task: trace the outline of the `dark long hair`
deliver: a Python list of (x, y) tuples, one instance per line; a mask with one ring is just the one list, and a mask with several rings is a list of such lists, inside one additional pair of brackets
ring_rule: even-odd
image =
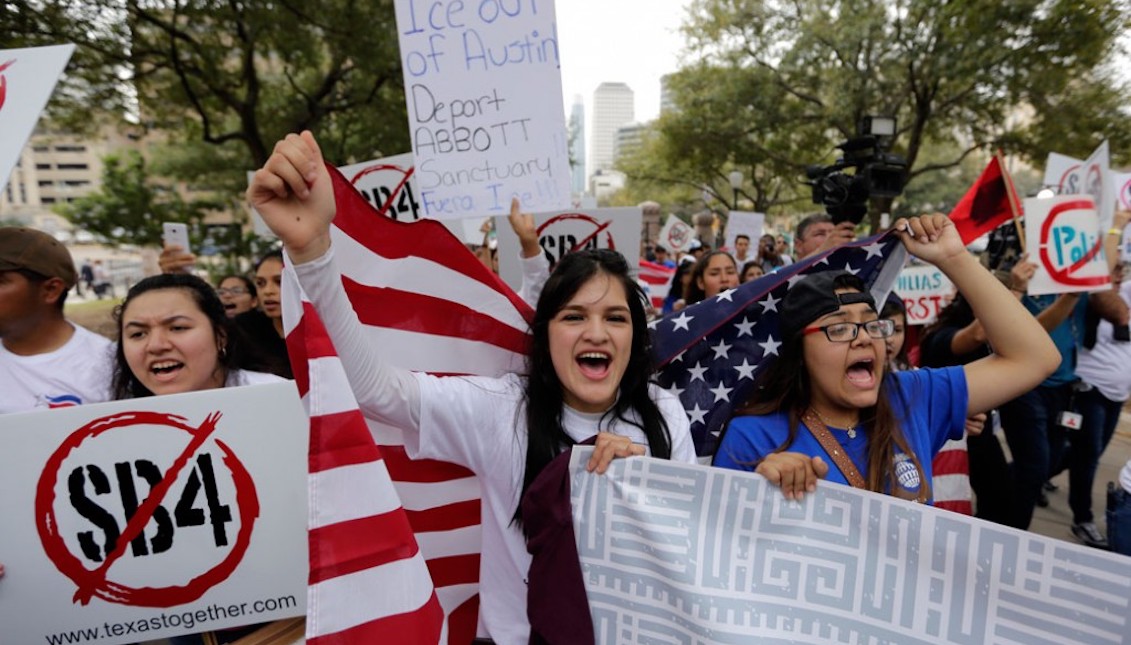
[[(560, 453), (575, 443), (562, 426), (563, 388), (551, 359), (549, 333), (550, 322), (579, 290), (594, 276), (604, 275), (622, 285), (626, 294), (633, 332), (629, 360), (619, 385), (619, 394), (612, 408), (605, 413), (602, 422), (610, 418), (639, 427), (647, 439), (652, 456), (667, 459), (671, 457), (671, 439), (668, 427), (658, 407), (649, 394), (649, 380), (654, 371), (654, 363), (644, 304), (645, 295), (629, 273), (628, 263), (618, 252), (599, 249), (568, 254), (559, 263), (547, 281), (538, 301), (532, 325), (531, 349), (527, 361), (528, 377), (524, 394), (527, 447), (522, 493), (523, 495), (540, 472)], [(635, 412), (640, 421), (632, 420), (629, 412)], [(521, 522), (518, 508), (513, 521)]]
[(115, 361), (112, 379), (112, 393), (115, 400), (152, 396), (152, 392), (135, 377), (126, 360), (122, 343), (123, 314), (135, 298), (147, 292), (168, 289), (179, 289), (190, 295), (193, 301), (210, 322), (218, 349), (218, 365), (226, 375), (232, 370), (238, 368), (269, 371), (269, 361), (253, 352), (239, 330), (232, 325), (218, 296), (209, 284), (194, 275), (177, 273), (155, 275), (141, 280), (130, 288), (123, 302), (114, 309), (113, 316), (117, 329), (118, 340), (115, 350)]
[[(810, 408), (812, 401), (812, 385), (804, 359), (803, 348), (804, 331), (800, 329), (785, 339), (779, 354), (760, 375), (753, 396), (737, 411), (736, 415), (767, 415), (785, 411), (788, 417), (788, 436), (776, 449), (774, 453), (787, 451), (796, 439), (801, 419)], [(918, 472), (921, 484), (919, 498), (922, 502), (930, 498), (930, 481), (926, 476), (918, 455), (912, 450), (903, 433), (891, 402), (893, 394), (898, 394), (898, 380), (884, 377), (881, 381), (876, 405), (860, 410), (860, 423), (869, 440), (867, 456), (867, 471), (864, 476), (867, 489), (875, 492), (888, 493), (899, 490), (894, 467), (895, 448), (897, 448), (909, 457)], [(853, 289), (863, 293), (868, 290), (861, 280), (849, 274), (837, 279), (835, 289)]]
[(704, 289), (698, 285), (698, 281), (704, 274), (711, 260), (715, 257), (721, 255), (730, 260), (737, 270), (737, 264), (732, 256), (727, 251), (715, 251), (705, 255), (696, 262), (692, 270), (691, 276), (684, 293), (684, 299), (687, 306), (697, 303), (705, 299), (706, 295)]

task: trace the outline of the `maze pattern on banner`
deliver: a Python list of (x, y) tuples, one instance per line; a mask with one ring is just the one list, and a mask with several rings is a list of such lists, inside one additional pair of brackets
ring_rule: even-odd
[(584, 472), (589, 449), (576, 449), (571, 466), (571, 499), (578, 547), (598, 643), (726, 643), (771, 642), (898, 644), (1131, 644), (1131, 559), (881, 495), (824, 482), (801, 503), (786, 501), (777, 489), (758, 475), (646, 458), (615, 460), (607, 477)]

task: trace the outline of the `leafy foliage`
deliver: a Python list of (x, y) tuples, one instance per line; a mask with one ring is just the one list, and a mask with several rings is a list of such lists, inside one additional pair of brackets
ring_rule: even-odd
[(327, 0), (256, 2), (237, 0), (33, 0), (23, 3), (0, 3), (0, 31), (17, 35), (13, 47), (73, 41), (79, 46), (49, 110), (56, 125), (71, 129), (91, 122), (91, 115), (128, 115), (172, 144), (184, 146), (173, 169), (181, 172), (178, 178), (233, 194), (233, 187), (244, 183), (244, 171), (262, 165), (270, 155), (272, 143), (288, 133), (317, 128), (325, 156), (333, 160), (364, 159), (408, 150), (399, 55), (392, 0)]
[[(805, 164), (832, 162), (834, 145), (855, 135), (857, 122), (865, 115), (894, 115), (899, 125), (894, 151), (907, 157), (909, 189), (922, 177), (959, 166), (974, 153), (998, 147), (1040, 166), (1050, 150), (1084, 157), (1104, 138), (1110, 139), (1118, 161), (1131, 161), (1131, 88), (1113, 72), (1120, 53), (1118, 39), (1128, 30), (1131, 4), (1126, 0), (833, 0), (695, 0), (683, 29), (698, 61), (676, 74), (672, 84), (678, 110), (659, 119), (651, 169), (666, 168), (686, 182), (710, 185), (717, 194), (727, 194), (726, 174), (732, 167), (744, 171), (755, 206), (764, 209), (799, 203), (808, 193), (800, 181)], [(626, 173), (636, 181), (654, 175), (647, 167), (626, 163)]]
[(81, 228), (112, 245), (130, 244), (160, 246), (163, 232), (162, 222), (182, 222), (190, 224), (194, 246), (200, 243), (201, 224), (208, 210), (220, 206), (216, 202), (184, 199), (176, 190), (151, 180), (143, 157), (135, 152), (129, 151), (105, 156), (100, 190), (59, 207), (59, 212)]

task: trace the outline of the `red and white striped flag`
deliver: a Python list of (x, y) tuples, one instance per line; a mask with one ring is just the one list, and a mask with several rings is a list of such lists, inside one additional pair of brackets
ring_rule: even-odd
[[(295, 377), (311, 418), (310, 459), (310, 569), (306, 636), (311, 643), (468, 643), (477, 633), (480, 540), (479, 483), (469, 470), (449, 463), (407, 459), (400, 429), (361, 416), (334, 348), (312, 306), (306, 301), (290, 268), (285, 272), (284, 323)], [(386, 361), (408, 369), (444, 374), (498, 375), (523, 369), (531, 309), (439, 223), (428, 220), (408, 224), (392, 221), (370, 206), (339, 172), (330, 167), (338, 210), (332, 231), (336, 259), (348, 295), (366, 331), (368, 343), (381, 346)]]
[(662, 309), (664, 301), (668, 294), (672, 276), (676, 270), (642, 259), (639, 262), (639, 278), (648, 285), (653, 307), (658, 311)]

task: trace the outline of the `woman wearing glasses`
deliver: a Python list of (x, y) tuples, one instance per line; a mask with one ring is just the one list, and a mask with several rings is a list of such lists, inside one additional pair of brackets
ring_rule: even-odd
[(931, 459), (947, 439), (962, 436), (966, 417), (984, 412), (1033, 388), (1057, 367), (1061, 359), (1047, 334), (1017, 300), (966, 251), (958, 234), (946, 216), (934, 215), (898, 221), (896, 227), (908, 252), (939, 267), (959, 289), (982, 322), (995, 354), (963, 366), (885, 374), (886, 339), (893, 331), (892, 321), (879, 319), (877, 308), (862, 281), (846, 271), (828, 271), (809, 275), (791, 288), (781, 305), (781, 354), (762, 373), (756, 393), (729, 423), (715, 456), (714, 465), (757, 472), (781, 487), (786, 499), (801, 499), (806, 492), (814, 492), (818, 478), (930, 503)]
[(245, 276), (232, 274), (222, 278), (216, 291), (224, 307), (225, 312), (228, 318), (234, 318), (238, 315), (256, 308), (257, 304), (257, 291), (251, 279)]

